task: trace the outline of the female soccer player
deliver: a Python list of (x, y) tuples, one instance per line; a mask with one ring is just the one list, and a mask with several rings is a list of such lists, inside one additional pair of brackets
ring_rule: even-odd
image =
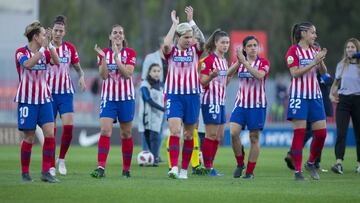
[(204, 164), (209, 176), (222, 176), (223, 174), (217, 172), (213, 167), (213, 161), (215, 157), (219, 143), (223, 137), (226, 120), (225, 103), (225, 97), (227, 81), (227, 75), (228, 63), (225, 57), (225, 55), (229, 49), (230, 41), (227, 33), (217, 28), (212, 34), (205, 45), (205, 48), (209, 55), (204, 59), (201, 65), (201, 69), (200, 82), (204, 90), (202, 93), (201, 104), (201, 108), (206, 131), (203, 147), (202, 149)]
[(360, 44), (359, 39), (351, 38), (346, 41), (344, 48), (344, 52), (342, 60), (338, 64), (336, 69), (335, 78), (330, 93), (330, 99), (337, 104), (336, 113), (336, 119), (337, 135), (335, 149), (336, 163), (331, 168), (332, 171), (338, 174), (343, 174), (343, 169), (342, 162), (344, 158), (346, 143), (346, 137), (350, 119), (351, 116), (353, 125), (356, 143), (357, 153), (357, 164), (355, 172), (360, 174), (360, 109), (359, 105), (360, 101), (360, 57), (355, 54), (360, 51)]
[[(168, 72), (165, 84), (166, 104), (166, 111), (171, 134), (169, 140), (169, 149), (171, 169), (168, 173), (170, 178), (174, 178), (187, 179), (187, 170), (193, 150), (193, 133), (195, 125), (197, 121), (200, 108), (199, 87), (199, 81), (197, 69), (200, 57), (203, 51), (204, 37), (200, 30), (196, 25), (193, 19), (193, 8), (189, 6), (184, 9), (189, 23), (179, 23), (179, 19), (176, 15), (176, 10), (171, 12), (172, 25), (164, 40), (163, 52), (168, 63)], [(184, 144), (182, 154), (182, 165), (180, 173), (178, 175), (178, 161), (180, 145), (180, 137), (182, 122), (184, 125)], [(198, 42), (194, 44), (192, 43), (194, 34), (198, 38)], [(177, 43), (173, 45), (174, 35)]]
[(51, 166), (51, 162), (54, 158), (55, 154), (54, 125), (54, 118), (52, 113), (51, 94), (49, 87), (46, 81), (47, 69), (47, 65), (51, 63), (59, 65), (59, 59), (55, 49), (50, 42), (51, 29), (45, 30), (40, 23), (36, 21), (27, 26), (24, 34), (27, 38), (29, 43), (25, 46), (18, 49), (15, 54), (16, 66), (19, 77), (19, 83), (15, 99), (18, 104), (18, 129), (24, 133), (24, 137), (21, 143), (21, 158), (22, 180), (26, 182), (31, 182), (32, 178), (29, 174), (29, 168), (33, 141), (34, 141), (36, 125), (41, 127), (45, 137), (43, 147), (41, 180), (45, 182), (54, 183), (59, 182), (56, 178), (50, 175), (49, 170)]
[(134, 117), (135, 105), (135, 94), (132, 76), (136, 61), (136, 52), (132, 49), (127, 47), (127, 43), (125, 37), (124, 30), (121, 25), (114, 25), (109, 36), (109, 44), (110, 48), (101, 49), (95, 45), (95, 49), (99, 55), (98, 56), (98, 63), (100, 76), (103, 79), (101, 97), (100, 116), (101, 134), (98, 145), (98, 167), (90, 176), (97, 178), (101, 178), (105, 177), (105, 168), (107, 157), (110, 147), (110, 139), (112, 132), (113, 123), (118, 120), (120, 123), (120, 135), (122, 143), (122, 149), (123, 167), (122, 176), (128, 178), (130, 177), (130, 168), (133, 151), (133, 144), (131, 132), (132, 128), (132, 121)]
[[(74, 110), (73, 105), (73, 98), (74, 90), (73, 83), (70, 76), (70, 67), (72, 66), (77, 71), (79, 78), (78, 84), (82, 92), (85, 88), (84, 73), (81, 67), (79, 57), (75, 46), (69, 42), (62, 40), (65, 35), (66, 18), (61, 15), (54, 18), (52, 33), (52, 43), (55, 47), (60, 59), (60, 65), (53, 65), (49, 66), (49, 76), (47, 80), (52, 93), (53, 102), (52, 103), (55, 122), (58, 111), (62, 120), (63, 128), (61, 139), (60, 151), (58, 159), (58, 170), (61, 175), (67, 175), (67, 170), (65, 164), (65, 156), (69, 148), (72, 138)], [(49, 172), (54, 176), (55, 174), (55, 159)], [(56, 124), (55, 126), (54, 133), (56, 137)]]
[(304, 138), (306, 130), (306, 125), (307, 121), (311, 123), (313, 131), (313, 140), (311, 144), (310, 155), (305, 167), (310, 173), (312, 178), (316, 180), (320, 179), (314, 164), (316, 159), (320, 156), (326, 137), (326, 117), (320, 88), (316, 76), (318, 68), (320, 74), (323, 75), (327, 72), (326, 67), (323, 61), (327, 52), (326, 49), (319, 50), (314, 48), (314, 43), (317, 37), (315, 27), (312, 23), (304, 22), (303, 23), (295, 24), (292, 29), (291, 37), (293, 45), (288, 50), (285, 58), (292, 77), (289, 96), (289, 100), (287, 118), (293, 123), (294, 133), (291, 149), (291, 153), (295, 169), (295, 180), (304, 180), (304, 177), (302, 173), (302, 151)]
[(237, 61), (228, 69), (228, 75), (232, 76), (236, 71), (239, 78), (239, 88), (236, 99), (234, 108), (230, 118), (230, 131), (232, 139), (232, 145), (235, 157), (237, 162), (237, 166), (233, 174), (234, 178), (238, 178), (242, 175), (242, 171), (244, 168), (244, 152), (239, 135), (240, 135), (241, 130), (246, 128), (251, 132), (249, 133), (251, 144), (246, 172), (244, 179), (254, 179), (254, 170), (260, 150), (259, 141), (260, 132), (264, 127), (266, 116), (266, 105), (265, 84), (267, 76), (269, 72), (270, 65), (267, 59), (262, 58), (258, 56), (259, 48), (259, 42), (257, 38), (253, 36), (247, 36), (243, 41), (243, 50), (237, 49)]

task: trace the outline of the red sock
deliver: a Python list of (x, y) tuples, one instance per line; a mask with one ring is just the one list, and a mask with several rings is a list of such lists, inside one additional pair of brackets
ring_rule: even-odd
[(64, 125), (63, 127), (63, 131), (61, 139), (61, 146), (60, 148), (59, 159), (64, 159), (69, 147), (71, 143), (73, 131), (73, 125)]
[(182, 169), (187, 170), (189, 164), (191, 159), (193, 148), (193, 139), (189, 140), (184, 140), (184, 143), (182, 153)]
[(110, 148), (110, 137), (109, 137), (105, 135), (101, 135), (99, 139), (98, 146), (98, 166), (105, 168), (107, 158)]
[(311, 145), (309, 160), (308, 161), (313, 164), (320, 155), (324, 145), (327, 133), (325, 127), (324, 129), (320, 129), (316, 130), (313, 131), (313, 139)]
[(122, 139), (122, 150), (123, 166), (123, 170), (127, 171), (130, 170), (131, 162), (133, 151), (133, 141), (131, 136), (130, 138), (124, 139)]
[(213, 147), (212, 140), (208, 139), (210, 138), (205, 138), (203, 144), (202, 149), (202, 153), (205, 167), (209, 169), (210, 168), (211, 168), (212, 155)]
[(53, 137), (45, 137), (44, 141), (42, 157), (43, 158), (42, 163), (42, 172), (48, 172), (51, 166), (52, 162), (55, 156), (55, 138)]
[(253, 174), (254, 169), (256, 165), (256, 162), (252, 162), (248, 161), (248, 162), (246, 170), (246, 174)]
[(303, 144), (306, 130), (305, 128), (301, 128), (299, 129), (294, 129), (294, 134), (291, 149), (291, 153), (295, 169), (296, 172), (300, 172), (302, 167), (302, 154)]
[(239, 167), (243, 167), (244, 165), (244, 154), (240, 155), (237, 156), (236, 154), (235, 157), (237, 162), (237, 166)]
[[(56, 131), (57, 133), (56, 129), (57, 130), (55, 126), (54, 128), (54, 140), (55, 144), (53, 145), (55, 145), (54, 152), (56, 155)], [(51, 162), (51, 167), (55, 167), (55, 155)]]
[(171, 135), (169, 139), (169, 147), (170, 163), (171, 167), (173, 167), (178, 165), (178, 161), (180, 149), (180, 138), (178, 136), (172, 135)]
[(212, 151), (213, 149), (212, 154), (211, 167), (213, 167), (213, 163), (218, 149), (219, 141), (217, 140), (213, 140), (212, 142), (213, 146)]
[(22, 173), (29, 173), (29, 167), (31, 158), (32, 144), (33, 143), (27, 143), (26, 141), (22, 141), (21, 146), (21, 167)]

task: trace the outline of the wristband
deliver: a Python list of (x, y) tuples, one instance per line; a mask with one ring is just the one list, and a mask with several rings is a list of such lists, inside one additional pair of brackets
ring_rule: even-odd
[(191, 20), (189, 23), (191, 27), (195, 26), (197, 24), (193, 21), (195, 20)]
[(50, 49), (56, 48), (52, 45), (51, 41), (48, 46), (49, 50)]
[(44, 54), (45, 48), (43, 47), (42, 46), (39, 50), (40, 53), (43, 54)]

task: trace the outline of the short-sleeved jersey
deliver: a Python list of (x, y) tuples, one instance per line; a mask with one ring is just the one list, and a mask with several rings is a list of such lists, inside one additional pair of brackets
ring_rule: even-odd
[(73, 83), (70, 76), (70, 66), (79, 62), (79, 57), (75, 46), (68, 42), (63, 42), (60, 47), (57, 47), (56, 50), (60, 60), (60, 65), (50, 65), (49, 68), (49, 72), (47, 80), (50, 88), (53, 94), (62, 94), (69, 93), (73, 94), (74, 90)]
[(226, 59), (224, 58), (220, 58), (213, 53), (212, 53), (203, 60), (201, 64), (201, 71), (200, 73), (205, 75), (209, 75), (212, 70), (217, 69), (218, 71), (218, 75), (217, 77), (212, 79), (207, 86), (202, 86), (203, 89), (201, 101), (202, 104), (212, 104), (225, 105), (227, 74), (228, 64)]
[[(102, 82), (101, 95), (102, 100), (112, 101), (116, 101), (135, 100), (135, 93), (132, 78), (127, 79), (123, 77), (120, 73), (117, 65), (114, 59), (115, 55), (110, 47), (103, 49), (105, 56), (105, 61), (107, 66), (108, 72), (108, 78)], [(129, 48), (123, 48), (120, 52), (118, 57), (120, 57), (122, 63), (126, 65), (130, 65), (135, 66), (136, 62), (136, 53), (133, 49)], [(99, 68), (102, 63), (104, 59), (98, 55), (98, 62)]]
[(265, 72), (265, 77), (261, 80), (256, 79), (245, 67), (243, 64), (240, 64), (238, 68), (239, 87), (235, 102), (235, 106), (246, 108), (266, 108), (266, 102), (265, 85), (267, 76), (269, 72), (270, 66), (268, 60), (258, 57), (253, 63), (252, 61), (251, 67)]
[(47, 64), (50, 64), (50, 51), (46, 50), (38, 62), (30, 69), (24, 67), (23, 64), (25, 61), (33, 57), (34, 53), (31, 52), (29, 48), (26, 46), (16, 50), (15, 57), (15, 61), (18, 74), (19, 78), (19, 83), (18, 88), (16, 93), (15, 102), (21, 103), (34, 104), (43, 104), (51, 101), (51, 92), (46, 80), (47, 74)]
[[(314, 67), (309, 71), (301, 76), (296, 78), (293, 76), (291, 80), (290, 93), (289, 92), (290, 98), (315, 99), (322, 98), (321, 90), (316, 77), (317, 73), (317, 67)], [(319, 51), (311, 47), (308, 49), (303, 49), (298, 45), (294, 45), (289, 48), (285, 57), (286, 63), (289, 69), (296, 66), (299, 68), (303, 68), (308, 65), (314, 60), (315, 56)]]
[(181, 50), (174, 46), (172, 48), (170, 53), (165, 55), (166, 60), (168, 64), (168, 72), (165, 84), (165, 88), (164, 92), (167, 94), (200, 94), (200, 85), (198, 73), (198, 67), (199, 59), (203, 51), (198, 50), (196, 45), (194, 45), (185, 50)]

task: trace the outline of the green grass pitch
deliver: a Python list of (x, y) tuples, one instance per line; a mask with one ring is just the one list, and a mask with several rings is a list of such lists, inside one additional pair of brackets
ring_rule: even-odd
[[(122, 158), (120, 146), (112, 146), (109, 154), (106, 171), (106, 179), (94, 179), (89, 175), (92, 170), (96, 168), (97, 156), (97, 147), (83, 148), (72, 145), (67, 156), (67, 162), (68, 176), (57, 176), (62, 181), (56, 185), (40, 182), (41, 150), (39, 146), (33, 146), (32, 158), (30, 169), (34, 183), (22, 183), (20, 173), (19, 146), (0, 146), (0, 202), (45, 202), (49, 203), (60, 202), (165, 202), (173, 203), (178, 202), (288, 202), (360, 202), (360, 174), (355, 174), (356, 158), (355, 148), (347, 148), (344, 164), (344, 175), (337, 175), (330, 171), (326, 173), (320, 173), (321, 181), (310, 180), (307, 171), (304, 175), (309, 179), (300, 183), (293, 180), (293, 172), (287, 169), (283, 160), (287, 150), (286, 148), (262, 148), (260, 156), (255, 171), (255, 179), (250, 181), (232, 178), (232, 173), (235, 166), (235, 160), (231, 148), (220, 147), (215, 162), (215, 168), (226, 175), (222, 177), (211, 177), (190, 175), (188, 180), (174, 180), (167, 177), (168, 168), (167, 163), (161, 163), (159, 168), (136, 166), (136, 154), (140, 151), (140, 147), (135, 147), (131, 171), (132, 178), (126, 179), (121, 177)], [(322, 168), (329, 169), (334, 160), (333, 148), (326, 148), (323, 153)], [(303, 157), (307, 157), (309, 149), (305, 148)], [(163, 150), (161, 154), (163, 159), (167, 158)], [(191, 170), (189, 166), (189, 174)]]

